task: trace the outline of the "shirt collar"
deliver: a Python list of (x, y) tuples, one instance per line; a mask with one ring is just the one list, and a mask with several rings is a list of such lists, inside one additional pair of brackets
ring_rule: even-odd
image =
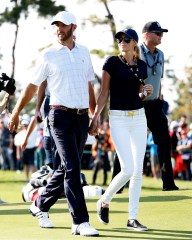
[[(150, 52), (148, 48), (145, 44), (145, 43), (142, 44), (144, 48), (144, 50), (146, 53), (146, 54)], [(157, 54), (158, 52), (157, 48), (155, 48), (154, 54)]]
[[(62, 49), (68, 49), (68, 47), (63, 45), (58, 42), (55, 42), (53, 45), (58, 51)], [(79, 48), (79, 45), (75, 42), (74, 41), (75, 45), (73, 49), (75, 48)]]

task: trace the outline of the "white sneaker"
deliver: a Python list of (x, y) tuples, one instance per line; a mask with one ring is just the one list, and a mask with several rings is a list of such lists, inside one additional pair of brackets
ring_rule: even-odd
[(100, 233), (87, 222), (83, 222), (85, 223), (78, 224), (80, 225), (72, 224), (72, 234), (74, 235), (89, 236), (98, 236), (99, 234)]
[(54, 227), (53, 223), (49, 220), (49, 216), (48, 212), (42, 212), (35, 204), (35, 200), (31, 205), (29, 210), (33, 216), (37, 216), (39, 224), (40, 227), (45, 228), (52, 228)]

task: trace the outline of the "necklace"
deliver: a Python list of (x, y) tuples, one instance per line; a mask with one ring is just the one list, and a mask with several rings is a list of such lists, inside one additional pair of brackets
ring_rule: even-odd
[(145, 85), (144, 81), (140, 78), (139, 77), (138, 73), (139, 73), (138, 65), (137, 63), (137, 59), (135, 58), (133, 58), (134, 63), (135, 63), (134, 65), (130, 65), (124, 57), (120, 54), (119, 57), (123, 63), (127, 65), (132, 73), (133, 73), (136, 78), (140, 80), (139, 81), (143, 84), (141, 85)]

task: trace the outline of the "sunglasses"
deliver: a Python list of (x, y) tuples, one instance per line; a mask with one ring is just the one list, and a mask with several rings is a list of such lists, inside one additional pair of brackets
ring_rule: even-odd
[(130, 43), (132, 39), (130, 38), (118, 38), (120, 39), (116, 39), (117, 43), (119, 44), (123, 41), (126, 43)]
[(158, 36), (162, 37), (163, 35), (163, 33), (161, 32), (152, 32)]

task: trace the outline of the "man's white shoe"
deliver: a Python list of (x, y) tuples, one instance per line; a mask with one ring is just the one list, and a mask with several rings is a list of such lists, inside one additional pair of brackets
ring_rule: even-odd
[(40, 227), (45, 228), (53, 228), (54, 226), (50, 220), (49, 221), (49, 216), (48, 212), (42, 212), (35, 204), (35, 200), (31, 205), (29, 210), (33, 216), (37, 216), (39, 224)]
[(89, 236), (98, 236), (99, 234), (100, 233), (87, 222), (83, 222), (85, 223), (78, 224), (80, 225), (72, 224), (72, 234), (74, 235)]

